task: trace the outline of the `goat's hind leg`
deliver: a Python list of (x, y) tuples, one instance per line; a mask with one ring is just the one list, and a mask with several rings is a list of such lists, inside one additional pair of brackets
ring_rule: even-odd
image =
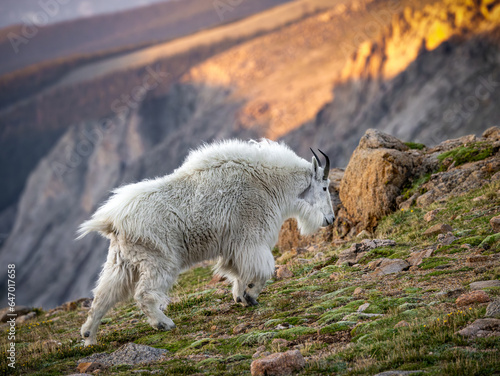
[(157, 266), (157, 263), (149, 262), (140, 264), (141, 271), (139, 280), (136, 286), (134, 298), (141, 309), (148, 318), (148, 322), (154, 329), (161, 330), (173, 330), (176, 326), (173, 321), (162, 312), (170, 301), (166, 293), (175, 281), (177, 274), (171, 271), (173, 269), (163, 269)]
[(124, 263), (117, 262), (116, 258), (115, 249), (110, 248), (110, 252), (108, 255), (108, 259), (104, 266), (99, 278), (97, 286), (93, 291), (94, 295), (94, 299), (86, 321), (81, 328), (81, 334), (85, 341), (85, 346), (96, 344), (96, 338), (97, 330), (102, 318), (110, 308), (111, 308), (118, 302), (129, 298), (133, 290), (133, 271), (130, 266)]

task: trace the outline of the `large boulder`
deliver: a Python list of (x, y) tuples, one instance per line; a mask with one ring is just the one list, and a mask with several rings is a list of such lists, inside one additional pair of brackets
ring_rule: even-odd
[(337, 220), (337, 227), (340, 235), (344, 235), (346, 223), (349, 227), (356, 226), (356, 234), (363, 229), (372, 230), (378, 223), (379, 219), (393, 211), (396, 207), (396, 198), (400, 195), (402, 188), (426, 165), (422, 163), (423, 155), (420, 151), (412, 150), (397, 138), (374, 129), (368, 129), (361, 139), (349, 162), (340, 185), (339, 195), (345, 210), (341, 212)]

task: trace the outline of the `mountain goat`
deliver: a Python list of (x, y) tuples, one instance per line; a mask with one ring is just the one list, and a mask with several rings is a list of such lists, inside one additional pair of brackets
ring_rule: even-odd
[(115, 303), (133, 296), (154, 329), (167, 330), (175, 328), (174, 322), (163, 313), (168, 301), (167, 292), (183, 269), (203, 260), (218, 259), (214, 270), (232, 282), (232, 294), (235, 301), (247, 305), (257, 305), (256, 299), (267, 281), (274, 274), (274, 260), (270, 249), (276, 244), (281, 225), (287, 218), (296, 217), (301, 232), (307, 234), (332, 223), (334, 216), (328, 188), (329, 161), (327, 155), (324, 169), (315, 153), (311, 163), (299, 157), (285, 145), (266, 140), (260, 142), (232, 140), (206, 145), (190, 153), (183, 165), (167, 176), (123, 186), (115, 190), (113, 196), (94, 213), (91, 219), (83, 223), (79, 229), (79, 239), (94, 230), (110, 239), (109, 251), (94, 292), (95, 296), (88, 317), (81, 330), (86, 345), (95, 344), (97, 329), (102, 317)]

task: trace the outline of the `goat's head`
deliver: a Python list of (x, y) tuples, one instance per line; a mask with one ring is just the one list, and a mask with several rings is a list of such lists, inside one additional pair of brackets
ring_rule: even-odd
[(324, 169), (320, 160), (311, 148), (313, 154), (311, 172), (311, 177), (309, 186), (299, 195), (299, 201), (302, 205), (301, 215), (299, 217), (299, 226), (304, 234), (314, 232), (320, 226), (327, 226), (333, 223), (335, 218), (329, 191), (329, 181), (328, 177), (330, 169), (330, 162), (328, 156), (320, 150), (319, 151), (325, 158), (326, 162)]

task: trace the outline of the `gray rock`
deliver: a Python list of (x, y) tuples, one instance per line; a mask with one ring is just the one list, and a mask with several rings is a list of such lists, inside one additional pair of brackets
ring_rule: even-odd
[(453, 229), (450, 225), (446, 224), (437, 224), (427, 229), (423, 234), (425, 236), (430, 236), (440, 234), (445, 234), (449, 232), (453, 231)]
[(391, 246), (395, 246), (396, 242), (392, 240), (388, 239), (363, 239), (360, 243), (356, 243), (352, 245), (349, 249), (342, 251), (339, 255), (339, 259), (336, 264), (341, 265), (346, 262), (353, 264), (357, 262), (363, 257), (364, 253), (370, 250), (381, 247)]
[(364, 312), (370, 305), (370, 303), (366, 303), (362, 304), (358, 309), (357, 312)]
[(455, 298), (459, 296), (465, 292), (465, 290), (460, 288), (459, 289), (447, 290), (436, 293), (435, 296), (441, 298)]
[(477, 319), (471, 324), (465, 328), (457, 332), (457, 334), (467, 337), (471, 337), (474, 338), (479, 337), (500, 336), (500, 319), (490, 318), (484, 319)]
[(423, 261), (423, 259), (432, 256), (432, 255), (434, 251), (431, 247), (430, 249), (420, 251), (416, 251), (411, 253), (409, 258), (405, 260), (412, 266), (416, 266), (420, 265)]
[(379, 276), (391, 274), (398, 273), (409, 268), (410, 264), (406, 261), (399, 259), (393, 259), (381, 258), (373, 261), (368, 264), (368, 267), (373, 270), (372, 276)]
[(454, 236), (451, 232), (449, 232), (445, 234), (439, 234), (437, 240), (443, 245), (449, 245), (453, 243), (458, 238)]
[(487, 307), (485, 316), (489, 318), (495, 318), (500, 319), (500, 299), (497, 298), (488, 305)]
[[(21, 316), (27, 315), (29, 313), (33, 310), (33, 308), (19, 305), (14, 307), (14, 311), (10, 311), (10, 307), (3, 308), (0, 312), (0, 322), (6, 322), (12, 317), (16, 317), (16, 320)], [(9, 316), (9, 314), (17, 314), (17, 316)]]
[(164, 349), (159, 349), (143, 345), (133, 343), (129, 343), (124, 345), (114, 352), (110, 354), (108, 353), (97, 353), (85, 358), (78, 360), (78, 363), (98, 362), (107, 366), (122, 365), (132, 365), (159, 361), (168, 351)]
[(470, 284), (470, 289), (473, 290), (478, 290), (486, 288), (495, 287), (500, 287), (500, 280), (489, 280), (487, 281), (482, 281), (474, 282)]

